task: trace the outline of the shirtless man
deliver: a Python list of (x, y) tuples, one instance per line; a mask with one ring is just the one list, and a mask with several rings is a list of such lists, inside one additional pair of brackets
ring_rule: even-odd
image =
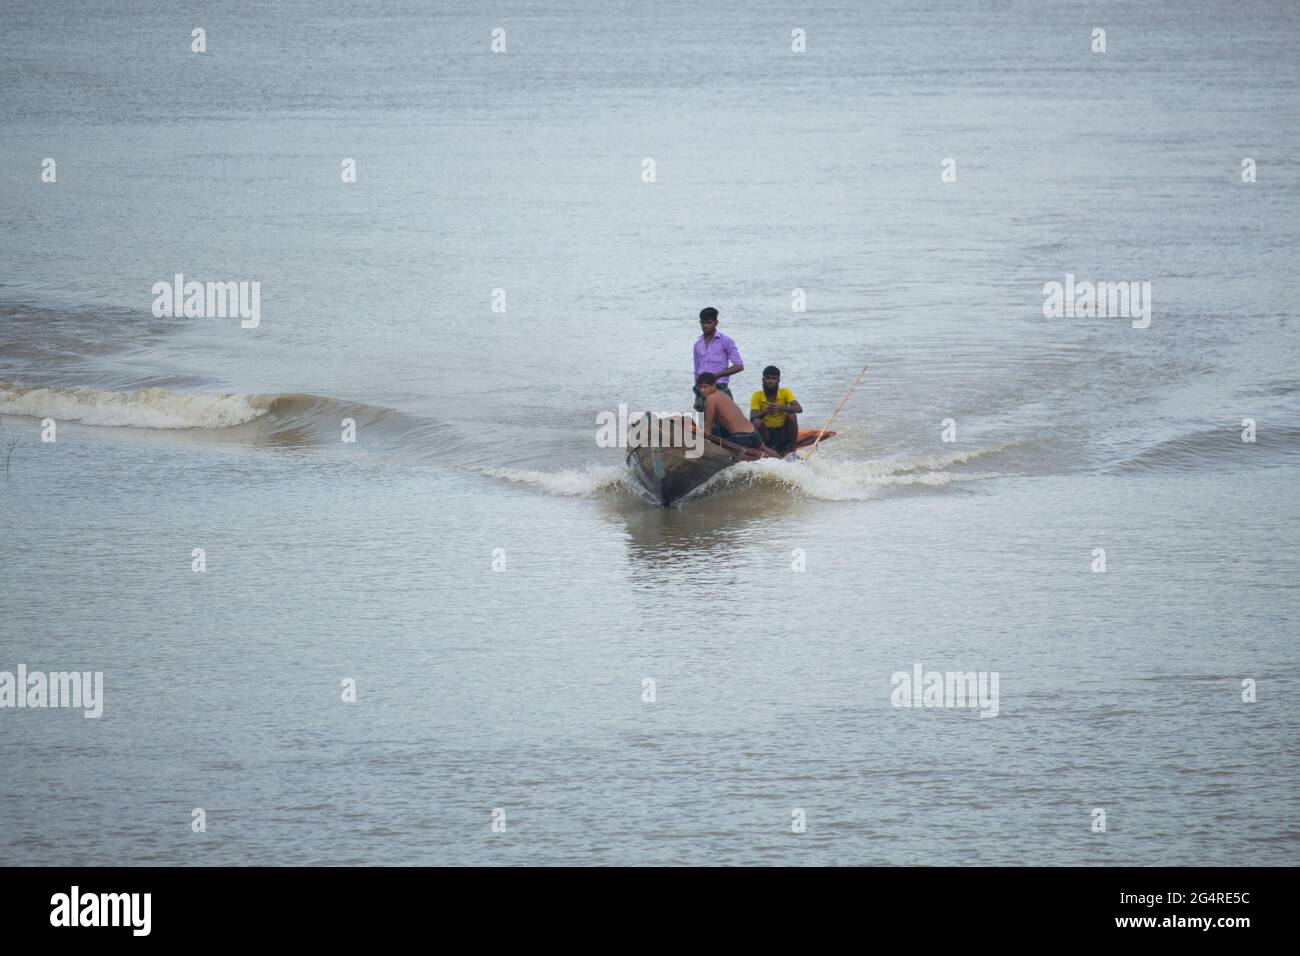
[(704, 431), (708, 434), (713, 434), (727, 441), (749, 448), (758, 449), (762, 447), (762, 441), (754, 426), (731, 397), (718, 389), (716, 375), (711, 372), (701, 372), (697, 378), (697, 388), (705, 403)]

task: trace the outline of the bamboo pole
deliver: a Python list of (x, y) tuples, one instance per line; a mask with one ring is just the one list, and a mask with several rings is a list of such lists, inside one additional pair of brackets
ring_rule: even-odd
[(859, 385), (868, 368), (864, 366), (855, 381), (831, 415), (820, 431), (804, 460), (808, 460), (816, 450), (825, 433), (835, 418)]

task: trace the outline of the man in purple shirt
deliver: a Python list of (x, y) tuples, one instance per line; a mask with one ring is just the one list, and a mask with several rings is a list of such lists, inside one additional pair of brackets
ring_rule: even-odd
[[(710, 372), (716, 375), (716, 388), (732, 398), (728, 383), (729, 376), (744, 370), (743, 362), (734, 340), (724, 334), (717, 333), (718, 313), (717, 308), (707, 307), (700, 311), (699, 318), (702, 334), (694, 343), (694, 375), (697, 380), (701, 372)], [(696, 411), (704, 411), (704, 401), (697, 384), (694, 388)]]

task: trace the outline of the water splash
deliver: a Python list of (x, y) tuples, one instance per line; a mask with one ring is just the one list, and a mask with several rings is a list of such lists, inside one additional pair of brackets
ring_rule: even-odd
[[(829, 501), (865, 500), (877, 496), (887, 488), (908, 486), (941, 487), (957, 482), (989, 479), (998, 475), (948, 471), (950, 467), (962, 464), (1000, 449), (992, 448), (956, 452), (946, 455), (900, 456), (888, 459), (856, 461), (826, 458), (803, 461), (771, 459), (740, 463), (723, 471), (691, 495), (690, 499), (717, 491), (726, 486), (737, 485), (778, 488), (796, 496)], [(618, 491), (638, 492), (636, 486), (625, 466), (591, 466), (586, 468), (551, 472), (502, 468), (483, 469), (483, 475), (532, 486), (547, 494), (568, 497), (595, 496)]]
[(486, 468), (481, 471), (486, 476), (533, 486), (549, 494), (559, 496), (593, 496), (618, 491), (633, 491), (627, 470), (622, 466), (601, 466), (591, 465), (584, 469), (550, 472), (505, 468)]
[(700, 490), (701, 494), (717, 490), (719, 486), (743, 484), (752, 486), (781, 488), (796, 496), (825, 501), (857, 501), (877, 497), (887, 489), (902, 487), (944, 487), (952, 483), (993, 478), (998, 475), (945, 471), (949, 465), (963, 463), (985, 452), (976, 451), (950, 456), (920, 456), (913, 458), (862, 461), (823, 459), (796, 461), (770, 459), (741, 463), (722, 472)]

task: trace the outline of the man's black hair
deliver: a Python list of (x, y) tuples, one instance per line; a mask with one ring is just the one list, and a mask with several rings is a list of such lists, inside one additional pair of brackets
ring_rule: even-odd
[(699, 374), (696, 382), (697, 386), (702, 385), (716, 385), (717, 378), (714, 373), (705, 371)]
[(763, 369), (763, 376), (766, 377), (770, 375), (780, 378), (780, 369), (773, 365), (770, 365)]
[(700, 321), (709, 320), (717, 320), (718, 316), (718, 309), (711, 307), (706, 307), (700, 311), (699, 315)]

